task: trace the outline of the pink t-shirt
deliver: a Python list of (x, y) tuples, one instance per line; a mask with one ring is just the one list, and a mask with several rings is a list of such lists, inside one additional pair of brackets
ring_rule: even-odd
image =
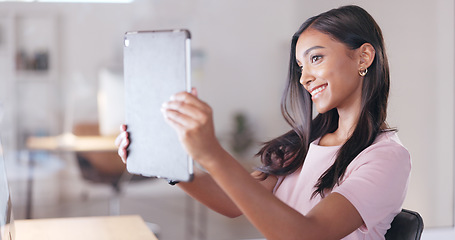
[[(360, 214), (365, 224), (347, 236), (343, 239), (355, 240), (384, 239), (384, 236), (396, 214), (400, 212), (406, 194), (411, 165), (409, 152), (403, 146), (394, 132), (380, 134), (374, 143), (359, 154), (349, 165), (339, 185), (335, 186), (332, 191), (341, 194), (351, 202)], [(317, 180), (333, 163), (340, 146), (319, 146), (319, 139), (310, 144), (309, 150), (303, 166), (292, 174), (285, 177), (280, 177), (274, 191), (277, 197), (299, 212), (305, 215), (317, 204), (321, 201), (320, 195), (311, 198)]]

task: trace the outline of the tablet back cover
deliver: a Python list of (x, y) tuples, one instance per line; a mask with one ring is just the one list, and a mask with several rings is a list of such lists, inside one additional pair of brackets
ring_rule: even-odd
[(183, 148), (174, 129), (166, 123), (160, 110), (163, 102), (169, 101), (170, 96), (178, 92), (191, 90), (190, 75), (190, 33), (186, 30), (171, 30), (163, 31), (126, 32), (125, 36), (124, 55), (125, 99), (125, 119), (129, 134), (130, 144), (128, 150), (127, 169), (130, 173), (163, 178), (180, 181), (190, 181), (193, 173), (193, 163)]

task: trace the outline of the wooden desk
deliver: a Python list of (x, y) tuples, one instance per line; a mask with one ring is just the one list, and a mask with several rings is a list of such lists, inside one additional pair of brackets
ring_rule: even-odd
[(59, 136), (39, 137), (31, 137), (27, 138), (26, 143), (26, 147), (30, 150), (60, 151), (77, 152), (95, 152), (108, 151), (117, 152), (117, 148), (115, 145), (115, 136), (76, 136), (72, 134), (64, 134)]
[(25, 220), (15, 220), (15, 226), (16, 240), (104, 240), (158, 240), (155, 236), (149, 229), (141, 217), (137, 215), (129, 216), (90, 217), (72, 218), (39, 219)]
[[(26, 139), (26, 146), (30, 154), (28, 165), (29, 170), (27, 183), (26, 208), (25, 214), (27, 219), (31, 219), (32, 217), (33, 178), (34, 162), (31, 153), (34, 151), (66, 152), (92, 153), (95, 152), (108, 152), (117, 153), (117, 148), (115, 145), (115, 136), (76, 136), (70, 133), (56, 136), (39, 137), (33, 136)], [(119, 163), (123, 169), (124, 167), (123, 163), (120, 162), (113, 166), (118, 166)]]

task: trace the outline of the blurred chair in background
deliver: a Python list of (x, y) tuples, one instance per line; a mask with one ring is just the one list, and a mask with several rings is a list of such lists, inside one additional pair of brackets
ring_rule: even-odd
[[(126, 171), (126, 167), (119, 156), (118, 156), (116, 151), (101, 151), (99, 152), (76, 152), (76, 156), (79, 168), (80, 168), (81, 174), (84, 179), (92, 183), (96, 183), (107, 184), (111, 186), (114, 192), (113, 196), (110, 199), (109, 211), (111, 215), (120, 215), (120, 197), (122, 190), (122, 184), (130, 181), (131, 180), (136, 180), (145, 179), (144, 177), (131, 175)], [(82, 123), (80, 124), (76, 124), (73, 129), (73, 134), (77, 136), (95, 136), (99, 135), (99, 128), (97, 123)]]
[[(98, 122), (78, 123), (73, 125), (72, 133), (76, 136), (113, 136), (119, 133), (119, 125), (124, 122), (123, 117), (123, 74), (121, 71), (104, 68), (99, 71), (99, 81), (97, 101), (98, 113)], [(119, 215), (120, 204), (119, 200), (121, 192), (121, 184), (130, 181), (133, 176), (126, 171), (126, 166), (118, 155), (116, 151), (105, 151), (95, 152), (76, 152), (77, 161), (80, 168), (82, 177), (92, 183), (98, 183), (111, 185), (114, 193), (110, 200), (110, 215)]]

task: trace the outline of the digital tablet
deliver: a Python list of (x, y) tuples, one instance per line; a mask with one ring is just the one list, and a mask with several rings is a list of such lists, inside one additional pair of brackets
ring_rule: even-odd
[(184, 150), (174, 129), (166, 123), (160, 110), (163, 103), (169, 100), (171, 95), (183, 91), (191, 92), (190, 33), (187, 29), (173, 30), (147, 31), (127, 32), (124, 37), (124, 64), (125, 98), (125, 121), (129, 134), (130, 144), (128, 149), (127, 164), (128, 172), (140, 175), (157, 177), (175, 181), (191, 181), (193, 174), (193, 161)]

